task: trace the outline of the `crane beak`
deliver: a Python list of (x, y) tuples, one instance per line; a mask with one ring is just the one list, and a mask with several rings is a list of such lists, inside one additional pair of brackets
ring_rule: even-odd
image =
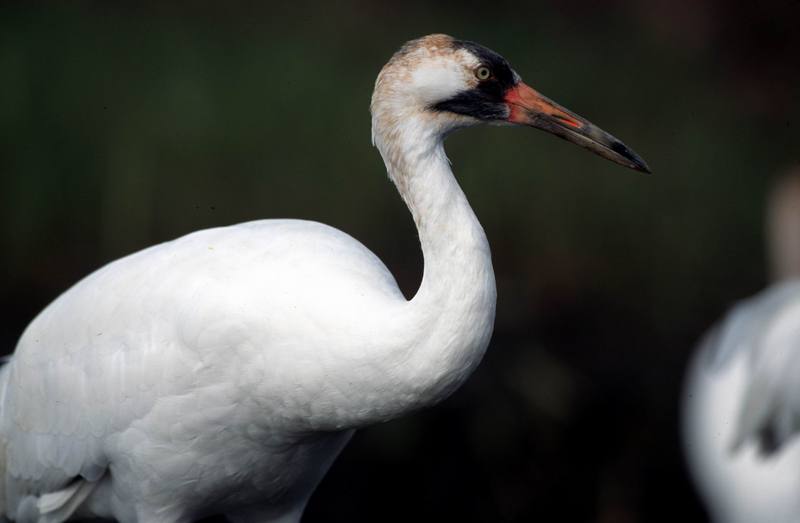
[(581, 146), (611, 161), (638, 171), (650, 173), (650, 169), (642, 158), (615, 137), (599, 128), (587, 120), (564, 108), (541, 94), (523, 82), (519, 82), (506, 93), (505, 100), (510, 110), (508, 121), (512, 123), (526, 125), (541, 129)]

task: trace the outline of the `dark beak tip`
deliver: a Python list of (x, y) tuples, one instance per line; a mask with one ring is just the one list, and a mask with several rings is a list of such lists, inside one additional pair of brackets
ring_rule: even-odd
[(647, 164), (642, 158), (623, 143), (618, 140), (611, 144), (610, 149), (617, 154), (630, 162), (629, 167), (634, 170), (648, 174), (652, 174), (652, 172)]
[(631, 168), (637, 171), (641, 172), (645, 174), (652, 174), (652, 170), (649, 167), (644, 161), (640, 160), (633, 164)]

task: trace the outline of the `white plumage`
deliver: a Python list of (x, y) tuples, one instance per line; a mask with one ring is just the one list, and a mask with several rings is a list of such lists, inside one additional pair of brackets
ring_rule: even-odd
[(793, 173), (776, 186), (770, 209), (770, 247), (775, 283), (757, 295), (738, 304), (706, 338), (690, 366), (684, 397), (684, 440), (691, 471), (715, 521), (721, 523), (786, 523), (800, 521), (800, 392), (800, 263), (800, 249), (800, 175)]
[[(372, 100), (373, 139), (416, 222), (424, 256), (424, 276), (418, 293), (408, 302), (388, 270), (368, 249), (345, 233), (318, 223), (295, 220), (266, 220), (197, 232), (120, 259), (88, 276), (55, 300), (25, 330), (10, 362), (0, 372), (0, 513), (17, 522), (58, 522), (77, 517), (113, 518), (123, 522), (187, 522), (211, 514), (223, 514), (233, 521), (297, 522), (314, 488), (357, 427), (389, 419), (442, 400), (465, 380), (482, 358), (493, 328), (496, 291), (488, 244), (483, 231), (451, 171), (441, 142), (448, 131), (483, 121), (523, 123), (546, 128), (619, 163), (644, 171), (645, 163), (621, 143), (522, 84), (503, 59), (485, 48), (438, 34), (407, 43), (381, 71)], [(491, 68), (491, 78), (476, 78), (475, 67)]]

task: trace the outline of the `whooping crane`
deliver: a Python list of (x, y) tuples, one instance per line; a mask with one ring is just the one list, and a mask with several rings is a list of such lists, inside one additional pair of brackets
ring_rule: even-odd
[(323, 224), (298, 220), (266, 220), (201, 231), (135, 253), (97, 270), (57, 298), (26, 329), (10, 362), (0, 370), (0, 511), (19, 522), (58, 522), (88, 516), (147, 523), (185, 523), (210, 514), (222, 514), (235, 522), (297, 522), (311, 493), (356, 428), (393, 418), (442, 400), (462, 384), (481, 360), (493, 329), (496, 293), (489, 246), (482, 228), (452, 174), (442, 143), (449, 131), (482, 123), (522, 124), (543, 129), (632, 169), (649, 171), (643, 160), (618, 140), (524, 84), (503, 57), (479, 45), (443, 35), (431, 35), (406, 43), (379, 73), (371, 103), (373, 141), (416, 224), (424, 257), (424, 278), (413, 300), (405, 300), (390, 272), (373, 253), (345, 233)]
[(800, 169), (796, 169), (781, 178), (774, 188), (768, 206), (767, 234), (774, 282), (762, 292), (736, 305), (706, 337), (690, 365), (683, 398), (684, 408), (683, 439), (690, 470), (714, 521), (718, 523), (795, 523), (800, 521), (800, 398)]

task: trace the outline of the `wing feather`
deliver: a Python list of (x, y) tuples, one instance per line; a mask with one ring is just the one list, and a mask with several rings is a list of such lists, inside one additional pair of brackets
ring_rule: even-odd
[(774, 285), (756, 296), (736, 305), (710, 337), (705, 350), (712, 361), (712, 368), (725, 365), (736, 355), (745, 350), (747, 356), (749, 377), (740, 408), (733, 440), (731, 444), (733, 449), (737, 449), (749, 441), (755, 441), (761, 450), (767, 453), (776, 451), (800, 431), (800, 282), (792, 281)]
[[(201, 372), (214, 367), (213, 362), (226, 358), (227, 350), (246, 335), (248, 325), (271, 318), (255, 317), (252, 309), (266, 304), (275, 317), (272, 325), (278, 325), (296, 288), (324, 289), (332, 303), (343, 289), (356, 289), (378, 299), (405, 300), (388, 270), (370, 251), (342, 232), (320, 224), (291, 220), (270, 220), (199, 232), (150, 248), (107, 265), (84, 279), (51, 303), (26, 329), (9, 364), (0, 369), (0, 444), (6, 445), (6, 506), (19, 511), (32, 511), (31, 496), (54, 496), (40, 500), (47, 510), (79, 500), (85, 491), (65, 492), (77, 477), (93, 483), (104, 475), (117, 434), (137, 431), (136, 422), (155, 411), (169, 413), (171, 409), (154, 407), (208, 384)], [(196, 465), (182, 456), (172, 456), (176, 481), (186, 469)], [(166, 435), (179, 413), (163, 417)], [(329, 285), (297, 285), (313, 277)], [(132, 459), (140, 449), (127, 448), (125, 459)]]

